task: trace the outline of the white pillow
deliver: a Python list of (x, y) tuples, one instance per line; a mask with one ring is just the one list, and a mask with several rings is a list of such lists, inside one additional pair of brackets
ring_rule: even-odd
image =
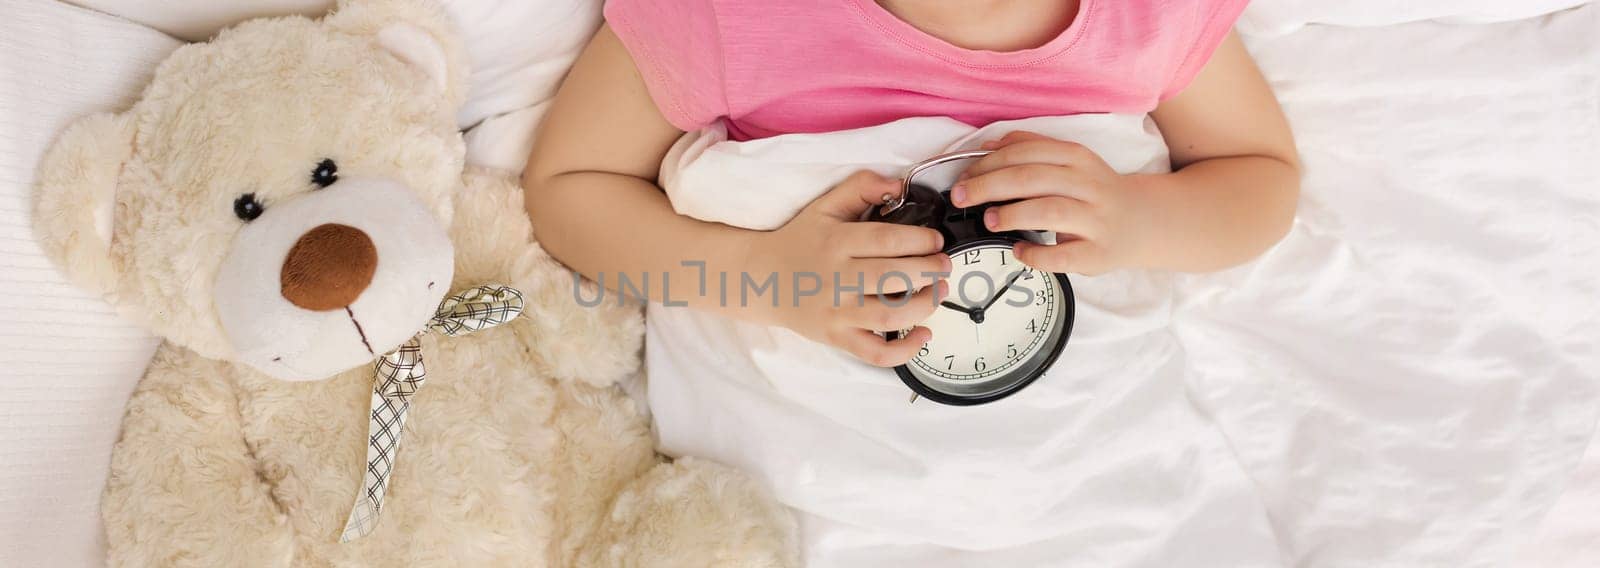
[(0, 566), (95, 566), (104, 562), (98, 502), (127, 399), (146, 365), (157, 341), (138, 327), (120, 320), (109, 306), (73, 286), (60, 276), (33, 240), (30, 216), (35, 167), (46, 146), (66, 124), (82, 115), (125, 108), (137, 96), (156, 64), (181, 43), (144, 26), (50, 0), (7, 1), (0, 23), (0, 119)]
[(147, 0), (62, 0), (69, 3), (112, 15), (150, 27), (187, 42), (204, 41), (221, 29), (248, 19), (267, 16), (278, 16), (296, 14), (314, 16), (327, 12), (334, 4), (334, 0), (209, 0), (201, 2), (154, 2)]
[(1242, 34), (1258, 36), (1287, 34), (1307, 24), (1322, 24), (1352, 26), (1379, 26), (1426, 20), (1437, 20), (1449, 23), (1480, 23), (1515, 20), (1539, 16), (1590, 2), (1591, 0), (1425, 0), (1396, 1), (1391, 0), (1254, 0), (1246, 9), (1236, 27)]
[[(465, 130), (489, 118), (527, 108), (552, 97), (564, 74), (601, 21), (601, 0), (441, 0), (465, 37), (472, 68), (472, 87), (465, 105), (458, 114), (458, 123)], [(211, 0), (204, 2), (151, 2), (147, 0), (67, 0), (74, 3), (149, 26), (188, 41), (203, 41), (223, 28), (254, 17), (295, 14), (315, 16), (325, 13), (335, 4), (330, 0)]]
[(464, 129), (489, 118), (527, 108), (552, 98), (570, 66), (600, 24), (602, 1), (596, 0), (445, 0), (444, 4), (464, 34), (472, 69), (472, 86), (465, 106), (457, 116)]

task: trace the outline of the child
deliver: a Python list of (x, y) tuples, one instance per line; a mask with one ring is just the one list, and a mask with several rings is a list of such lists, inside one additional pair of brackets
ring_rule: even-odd
[[(549, 112), (525, 176), (528, 206), (539, 240), (551, 254), (584, 275), (670, 273), (675, 282), (694, 282), (701, 272), (770, 273), (866, 273), (864, 294), (905, 292), (903, 278), (886, 279), (887, 289), (869, 289), (880, 273), (915, 275), (950, 271), (938, 233), (927, 229), (855, 222), (860, 212), (899, 189), (896, 181), (865, 173), (850, 177), (774, 232), (750, 231), (678, 216), (654, 181), (663, 155), (680, 134), (721, 121), (735, 140), (866, 127), (914, 116), (947, 116), (978, 126), (1001, 120), (1084, 113), (1150, 113), (1171, 149), (1172, 174), (1120, 176), (1084, 146), (1021, 131), (987, 144), (996, 151), (972, 165), (950, 195), (957, 205), (1019, 200), (991, 210), (985, 221), (992, 229), (1052, 230), (1062, 237), (1055, 246), (1017, 245), (1016, 258), (1045, 271), (1093, 274), (1123, 269), (1216, 270), (1252, 259), (1284, 236), (1297, 203), (1299, 170), (1291, 135), (1273, 95), (1239, 40), (1229, 33), (1244, 0), (1031, 0), (762, 2), (753, 0), (612, 0), (606, 7), (607, 22), (576, 63)], [(928, 317), (950, 286), (933, 278), (914, 283), (918, 302), (839, 302), (823, 277), (823, 290), (796, 305), (723, 307), (714, 294), (671, 298), (739, 320), (785, 328), (879, 366), (902, 365), (931, 335), (921, 326), (902, 339), (887, 342), (874, 332), (913, 327)], [(652, 376), (651, 389), (674, 388)]]

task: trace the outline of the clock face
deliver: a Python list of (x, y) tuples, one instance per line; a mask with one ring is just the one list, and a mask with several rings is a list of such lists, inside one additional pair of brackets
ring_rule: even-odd
[(1014, 258), (1009, 241), (992, 240), (955, 247), (950, 253), (952, 261), (951, 293), (924, 325), (932, 330), (932, 337), (909, 363), (900, 369), (903, 379), (908, 373), (918, 393), (951, 404), (972, 404), (998, 399), (1026, 385), (1048, 368), (1064, 346), (1073, 318), (1073, 300), (1061, 277), (1027, 267)]

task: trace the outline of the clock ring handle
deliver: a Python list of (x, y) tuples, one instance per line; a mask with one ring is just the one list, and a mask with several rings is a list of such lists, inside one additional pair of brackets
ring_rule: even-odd
[(912, 184), (917, 175), (930, 168), (953, 161), (978, 158), (991, 154), (991, 150), (967, 150), (935, 156), (913, 165), (902, 178), (901, 190), (898, 196), (885, 195), (884, 204), (879, 211), (880, 215), (887, 215), (903, 206)]

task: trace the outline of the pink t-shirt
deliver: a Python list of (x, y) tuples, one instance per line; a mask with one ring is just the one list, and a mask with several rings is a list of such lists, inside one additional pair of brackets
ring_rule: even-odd
[(660, 111), (676, 127), (689, 132), (725, 119), (733, 139), (754, 139), (789, 133), (834, 131), (869, 126), (915, 116), (948, 116), (978, 127), (999, 120), (1096, 112), (1145, 113), (1189, 84), (1228, 32), (1248, 0), (1081, 0), (1076, 18), (1058, 37), (1037, 48), (1006, 52), (968, 50), (951, 45), (909, 25), (871, 0), (610, 0), (604, 9), (607, 22), (629, 51)]

